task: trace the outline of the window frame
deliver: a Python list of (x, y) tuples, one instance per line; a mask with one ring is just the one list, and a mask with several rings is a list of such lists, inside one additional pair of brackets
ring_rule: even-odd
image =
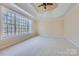
[[(29, 32), (29, 30), (28, 29), (29, 27), (28, 26), (29, 25), (29, 22), (28, 22), (30, 19), (14, 11), (11, 10), (9, 10), (5, 12), (4, 17), (5, 19), (4, 20), (5, 20), (4, 25), (6, 25), (6, 26), (4, 26), (4, 29), (5, 31), (4, 31), (4, 35), (5, 37), (9, 37), (9, 36), (15, 36), (15, 35), (18, 35), (19, 36), (20, 35), (28, 34), (33, 32)], [(12, 13), (12, 15), (14, 14), (14, 17), (12, 17), (11, 15), (6, 15), (6, 13), (11, 12)], [(16, 18), (17, 15), (19, 15), (18, 17), (21, 16), (21, 18), (20, 18), (19, 23), (17, 22), (18, 20), (17, 20), (18, 18)], [(7, 21), (6, 19), (10, 18), (11, 16), (12, 18), (11, 18), (12, 20)], [(12, 23), (10, 23), (12, 21)], [(26, 24), (26, 23), (28, 23)], [(9, 16), (10, 16), (10, 17)], [(13, 28), (12, 27), (13, 27)], [(17, 28), (18, 27), (18, 28)]]

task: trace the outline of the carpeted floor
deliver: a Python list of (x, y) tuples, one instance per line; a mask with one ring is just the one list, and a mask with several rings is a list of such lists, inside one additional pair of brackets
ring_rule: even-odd
[(77, 50), (78, 50), (74, 45), (67, 41), (63, 39), (47, 38), (45, 37), (37, 36), (39, 37), (35, 37), (31, 39), (27, 40), (23, 42), (10, 47), (4, 50), (0, 51), (0, 55), (5, 56), (48, 56), (61, 55), (79, 55)]

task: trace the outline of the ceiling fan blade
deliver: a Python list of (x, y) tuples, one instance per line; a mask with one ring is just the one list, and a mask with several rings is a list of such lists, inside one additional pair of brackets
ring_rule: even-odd
[(53, 5), (53, 3), (47, 3), (47, 5)]
[(43, 6), (43, 4), (42, 4), (37, 7), (39, 7)]

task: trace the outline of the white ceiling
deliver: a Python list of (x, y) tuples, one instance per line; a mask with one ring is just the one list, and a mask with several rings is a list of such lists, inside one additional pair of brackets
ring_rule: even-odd
[[(34, 3), (17, 3), (13, 4), (15, 5), (21, 9), (21, 10), (26, 11), (22, 13), (25, 14), (26, 13), (27, 15), (27, 12), (29, 16), (30, 15), (29, 17), (33, 16), (32, 17), (35, 19), (46, 19), (44, 20), (48, 19), (51, 19), (63, 16), (65, 14), (74, 6), (72, 5), (76, 5), (72, 3), (58, 3), (57, 9), (56, 7), (54, 10), (53, 10), (42, 13), (39, 13), (38, 9), (37, 8)], [(18, 11), (18, 10), (17, 9), (17, 11)]]
[(36, 18), (41, 19), (50, 19), (62, 16), (66, 13), (68, 12), (66, 11), (69, 11), (72, 7), (74, 5), (76, 4), (70, 3), (59, 3), (57, 7), (58, 8), (56, 8), (53, 10), (42, 13), (40, 13), (35, 5), (36, 4), (28, 3), (20, 3), (18, 4), (17, 2), (16, 6), (17, 5), (23, 9), (28, 12)]
[(66, 3), (62, 3), (57, 5), (59, 6), (55, 9), (50, 11), (48, 11), (44, 13), (39, 15), (39, 18), (44, 19), (49, 19), (56, 18), (62, 16), (68, 12), (73, 6), (74, 5), (76, 4), (66, 4), (68, 3), (64, 4)]
[(31, 4), (32, 3), (15, 3), (15, 4), (27, 12), (34, 16), (37, 16), (37, 13), (35, 9)]

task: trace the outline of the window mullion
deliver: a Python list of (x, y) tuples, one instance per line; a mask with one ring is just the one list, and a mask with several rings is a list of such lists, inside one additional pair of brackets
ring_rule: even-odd
[(16, 14), (14, 14), (14, 34), (16, 34)]

